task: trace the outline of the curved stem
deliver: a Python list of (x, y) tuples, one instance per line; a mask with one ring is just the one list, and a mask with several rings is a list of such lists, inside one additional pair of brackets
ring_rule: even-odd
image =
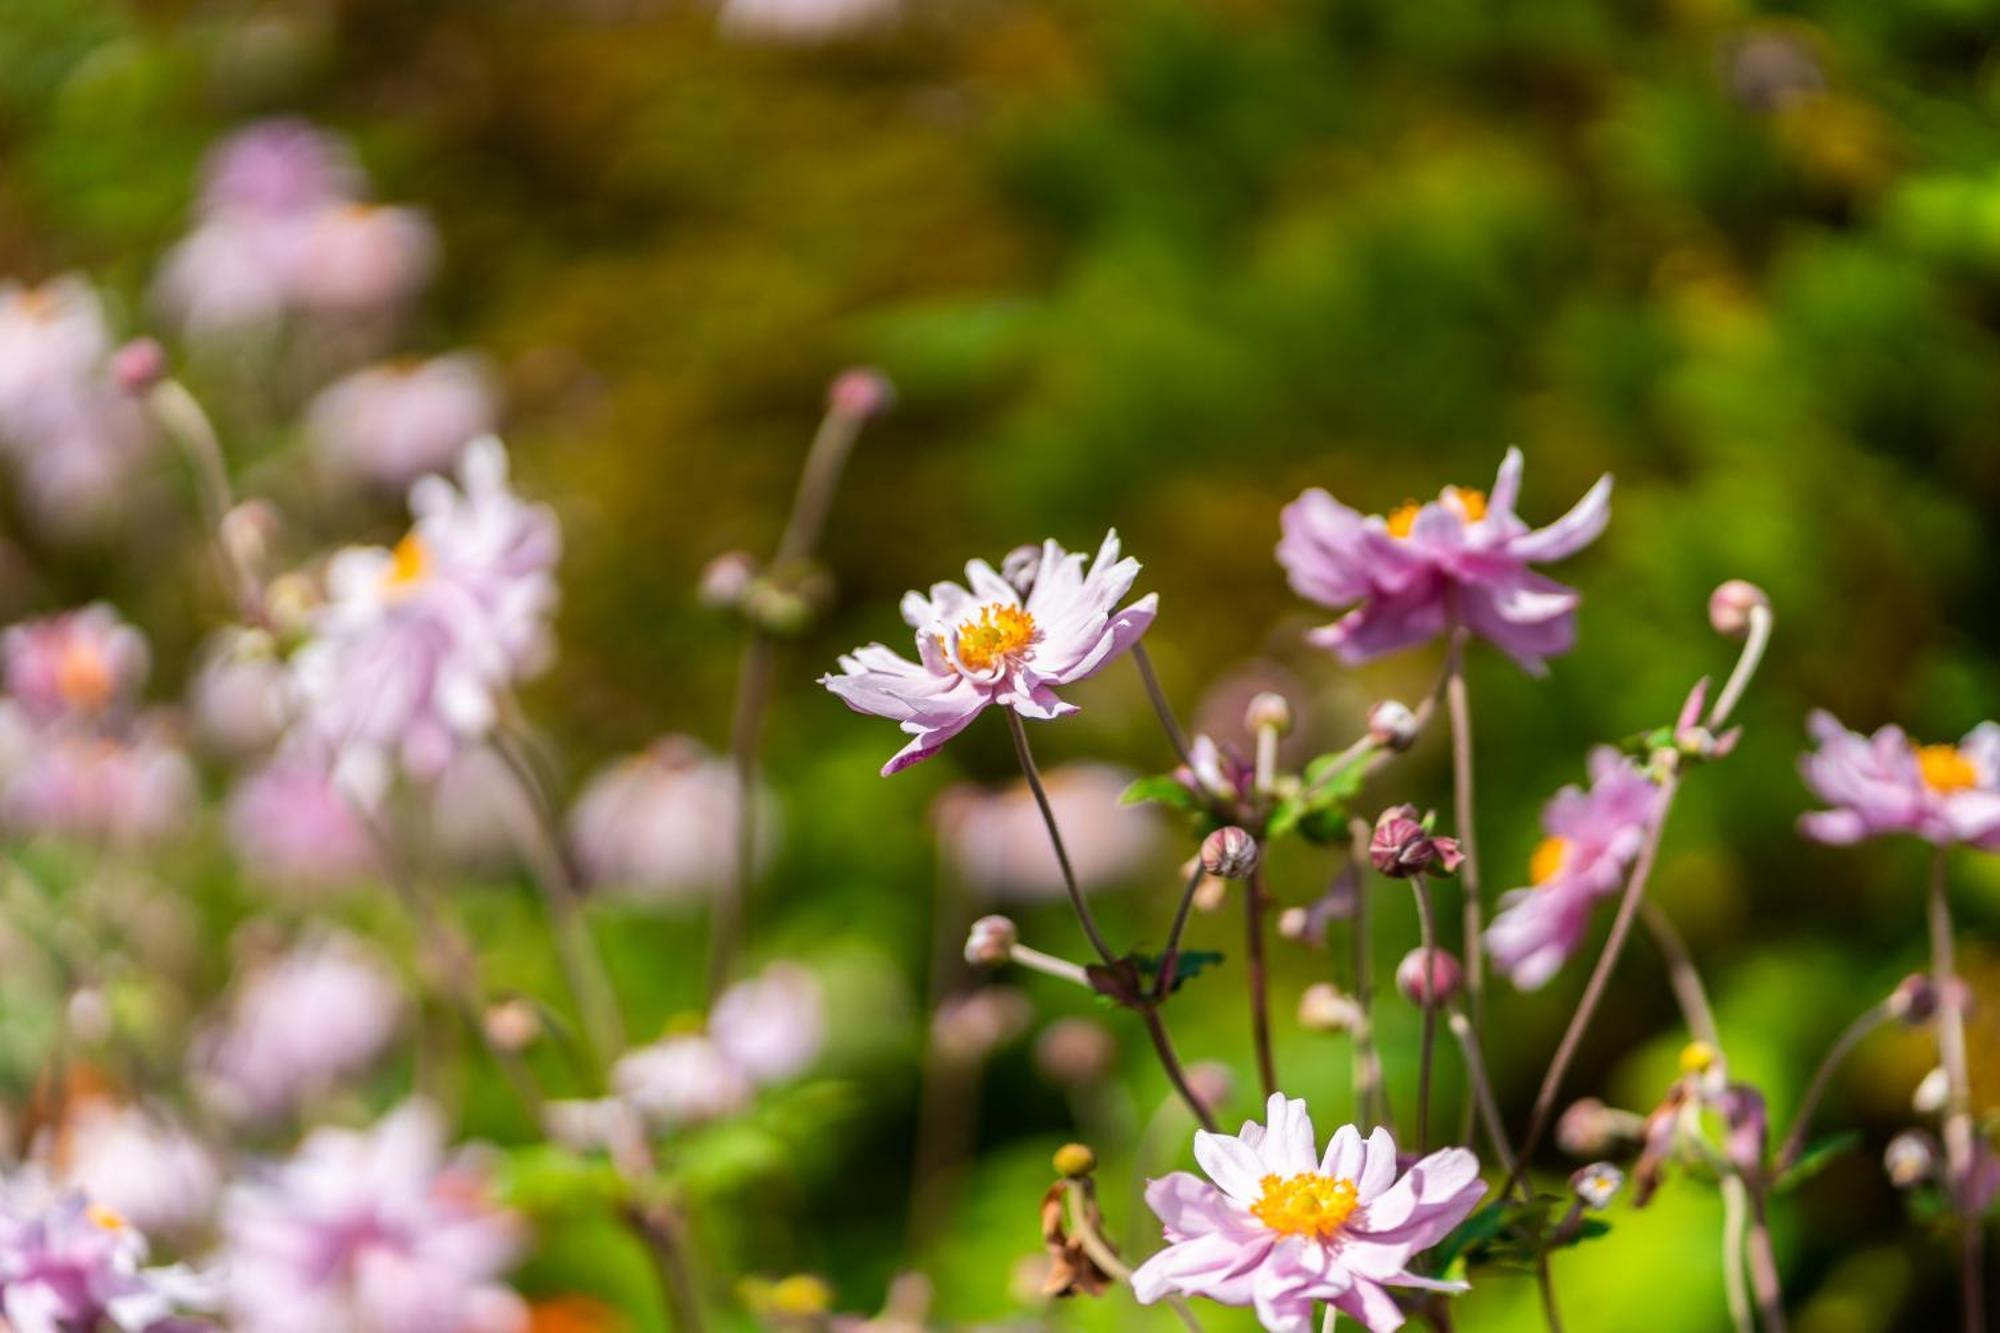
[(1192, 766), (1187, 736), (1179, 723), (1161, 686), (1143, 641), (1135, 641), (1130, 648), (1130, 655), (1140, 675), (1150, 701), (1163, 730), (1177, 756), (1183, 764)]
[(1833, 1042), (1812, 1077), (1795, 1113), (1793, 1124), (1774, 1163), (1774, 1173), (1782, 1174), (1795, 1164), (1803, 1153), (1814, 1115), (1836, 1071), (1856, 1047), (1891, 1016), (1887, 1001), (1876, 1004), (1851, 1021)]
[(1721, 1042), (1718, 1026), (1704, 986), (1683, 938), (1667, 916), (1656, 904), (1645, 900), (1640, 906), (1643, 919), (1661, 952), (1668, 972), (1669, 982), (1691, 1035), (1720, 1052)]
[(1090, 943), (1105, 964), (1116, 965), (1118, 958), (1106, 941), (1081, 891), (1032, 753), (1025, 729), (1019, 715), (1012, 708), (1003, 708), (1018, 760), (1051, 840), (1071, 904)]
[[(1424, 952), (1425, 966), (1420, 1055), (1417, 1116), (1419, 1155), (1429, 1153), (1429, 1109), (1437, 1015), (1435, 971), (1437, 956), (1435, 924), (1426, 876), (1419, 873), (1410, 878), (1419, 913), (1420, 943)], [(1515, 1173), (1511, 1167), (1508, 1175), (1511, 1183)]]
[(1961, 1299), (1965, 1330), (1970, 1333), (1985, 1329), (1982, 1227), (1978, 1214), (1968, 1204), (1975, 1164), (1975, 1143), (1963, 1012), (1955, 966), (1953, 925), (1947, 887), (1948, 849), (1940, 845), (1933, 856), (1928, 911), (1934, 989), (1938, 992), (1937, 1041), (1949, 1088), (1943, 1128), (1953, 1197), (1962, 1214)]
[(1019, 966), (1094, 990), (1085, 969), (1074, 962), (1017, 943), (1009, 949), (1009, 960)]
[(177, 379), (163, 379), (146, 394), (146, 403), (156, 421), (177, 442), (193, 473), (202, 519), (210, 534), (224, 578), (232, 585), (240, 614), (254, 623), (265, 623), (263, 591), (256, 573), (224, 534), (224, 524), (235, 503), (220, 439), (200, 402)]
[(1760, 1182), (1748, 1182), (1751, 1218), (1748, 1233), (1751, 1279), (1763, 1327), (1763, 1333), (1785, 1333), (1788, 1327), (1780, 1277), (1767, 1218), (1765, 1190)]
[(1711, 732), (1721, 727), (1731, 715), (1759, 666), (1769, 643), (1774, 624), (1773, 613), (1767, 605), (1752, 607), (1745, 643), (1731, 674), (1711, 708), (1706, 725)]
[(1155, 1005), (1141, 1005), (1138, 1010), (1163, 1069), (1170, 1083), (1204, 1129), (1214, 1133), (1218, 1127), (1211, 1111), (1192, 1089)]
[(1206, 875), (1198, 855), (1193, 862), (1191, 871), (1178, 904), (1162, 955), (1160, 970), (1155, 982), (1153, 997), (1156, 1002), (1170, 993), (1177, 974), (1183, 936), (1195, 896)]
[(1521, 1143), (1519, 1159), (1502, 1190), (1510, 1189), (1531, 1160), (1548, 1125), (1562, 1082), (1598, 1007), (1626, 943), (1660, 849), (1662, 838), (1679, 784), (1678, 772), (1669, 774), (1662, 785), (1660, 806), (1623, 893), (1609, 934), (1581, 998), (1543, 1078), (1532, 1109), (1529, 1128)]
[(1724, 1206), (1723, 1257), (1725, 1300), (1736, 1333), (1756, 1333), (1743, 1261), (1746, 1234), (1749, 1226), (1750, 1207), (1748, 1187), (1740, 1175), (1730, 1172), (1723, 1175), (1720, 1186)]
[(1269, 992), (1263, 928), (1265, 895), (1260, 847), (1258, 864), (1244, 882), (1247, 971), (1253, 1043), (1262, 1087), (1266, 1098), (1279, 1091), (1271, 1042), (1269, 1011)]

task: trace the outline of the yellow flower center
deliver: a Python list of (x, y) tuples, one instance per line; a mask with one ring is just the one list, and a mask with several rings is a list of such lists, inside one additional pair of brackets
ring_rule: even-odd
[(1704, 1041), (1694, 1041), (1685, 1046), (1680, 1053), (1678, 1063), (1683, 1074), (1692, 1075), (1707, 1073), (1714, 1065), (1719, 1057), (1715, 1048)]
[(1021, 607), (992, 602), (981, 608), (977, 620), (967, 620), (959, 625), (956, 632), (957, 659), (969, 670), (988, 671), (998, 662), (1022, 651), (1033, 641), (1037, 630), (1032, 615)]
[(1353, 1180), (1314, 1173), (1300, 1173), (1284, 1179), (1274, 1174), (1261, 1178), (1262, 1198), (1250, 1208), (1255, 1217), (1270, 1229), (1284, 1235), (1308, 1235), (1325, 1241), (1335, 1235), (1359, 1205), (1358, 1192)]
[(1956, 747), (1947, 743), (1916, 746), (1915, 755), (1922, 779), (1927, 786), (1938, 793), (1949, 793), (1979, 786), (1980, 776), (1974, 763)]
[(1551, 836), (1542, 840), (1532, 852), (1529, 862), (1530, 884), (1537, 886), (1546, 884), (1560, 873), (1569, 844), (1567, 840), (1558, 836)]
[(73, 707), (84, 710), (94, 710), (103, 706), (110, 698), (114, 684), (111, 669), (100, 654), (83, 642), (71, 641), (64, 648), (56, 670), (56, 688), (62, 698)]
[(114, 1210), (99, 1204), (92, 1204), (87, 1207), (86, 1215), (93, 1224), (106, 1231), (119, 1231), (127, 1226), (126, 1220)]
[[(1487, 511), (1487, 499), (1485, 493), (1476, 489), (1447, 486), (1440, 493), (1440, 499), (1456, 512), (1463, 523), (1472, 524), (1483, 519)], [(1411, 534), (1422, 506), (1413, 500), (1408, 500), (1384, 516), (1389, 534), (1399, 539), (1407, 539)]]
[(385, 585), (390, 591), (406, 590), (425, 576), (429, 566), (429, 558), (427, 550), (416, 533), (412, 532), (400, 540), (393, 550), (391, 564), (385, 575)]

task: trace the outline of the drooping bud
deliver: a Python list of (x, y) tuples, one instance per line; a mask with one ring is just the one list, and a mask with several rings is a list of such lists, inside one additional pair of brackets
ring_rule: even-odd
[(1041, 546), (1034, 544), (1023, 544), (1009, 551), (1001, 563), (1001, 572), (1004, 579), (1024, 599), (1031, 593), (1038, 577), (1043, 551)]
[(757, 560), (745, 551), (729, 551), (716, 556), (703, 568), (698, 585), (698, 599), (703, 606), (717, 610), (729, 610), (740, 606), (758, 574)]
[(1601, 1211), (1609, 1206), (1624, 1185), (1625, 1177), (1623, 1170), (1608, 1162), (1599, 1161), (1586, 1166), (1573, 1173), (1570, 1179), (1571, 1192), (1585, 1207), (1595, 1211)]
[(1884, 1152), (1884, 1167), (1891, 1184), (1900, 1189), (1909, 1189), (1934, 1179), (1937, 1173), (1941, 1156), (1937, 1142), (1930, 1134), (1915, 1129), (1899, 1133), (1891, 1139)]
[(111, 361), (112, 379), (123, 391), (136, 397), (144, 394), (167, 376), (168, 359), (165, 349), (156, 339), (141, 337), (131, 340), (116, 350)]
[(1564, 1153), (1577, 1158), (1598, 1158), (1637, 1141), (1644, 1128), (1644, 1117), (1632, 1112), (1611, 1107), (1598, 1098), (1587, 1097), (1572, 1103), (1558, 1120), (1555, 1131), (1557, 1143)]
[(1365, 1019), (1357, 1001), (1332, 984), (1323, 982), (1311, 985), (1302, 993), (1298, 1013), (1300, 1025), (1310, 1031), (1334, 1033), (1355, 1031), (1364, 1024)]
[(1935, 1114), (1943, 1111), (1949, 1101), (1950, 1085), (1946, 1070), (1941, 1066), (1932, 1069), (1919, 1083), (1913, 1094), (1912, 1103), (1914, 1110), (1924, 1114)]
[(975, 921), (969, 931), (964, 951), (965, 961), (976, 966), (997, 966), (1007, 961), (1018, 940), (1018, 928), (1011, 919), (1000, 915), (987, 915)]
[(1419, 728), (1415, 713), (1400, 701), (1389, 699), (1378, 702), (1369, 709), (1366, 725), (1369, 737), (1377, 744), (1389, 750), (1399, 752), (1408, 748), (1416, 739)]
[(1770, 604), (1767, 594), (1757, 585), (1741, 579), (1731, 579), (1718, 586), (1709, 598), (1708, 611), (1711, 625), (1718, 633), (1731, 637), (1740, 637), (1747, 633), (1753, 611), (1759, 608), (1768, 608)]
[(1094, 1172), (1097, 1162), (1094, 1151), (1085, 1144), (1072, 1142), (1058, 1149), (1053, 1156), (1052, 1163), (1057, 1173), (1064, 1178), (1079, 1179), (1086, 1177)]
[(1083, 1017), (1066, 1017), (1052, 1022), (1035, 1041), (1034, 1054), (1037, 1067), (1053, 1084), (1079, 1086), (1097, 1083), (1109, 1075), (1115, 1066), (1118, 1052), (1116, 1039), (1103, 1023)]
[(1890, 1015), (1908, 1026), (1917, 1027), (1926, 1024), (1936, 1013), (1938, 997), (1935, 985), (1927, 974), (1915, 973), (1904, 978), (1890, 995), (1886, 1003)]
[(491, 1005), (483, 1017), (483, 1026), (488, 1044), (499, 1052), (514, 1054), (525, 1050), (540, 1037), (543, 1027), (541, 1016), (533, 1003), (523, 998), (515, 997)]
[(1399, 805), (1385, 810), (1378, 819), (1369, 848), (1371, 862), (1380, 874), (1393, 878), (1404, 878), (1427, 871), (1447, 875), (1454, 872), (1464, 859), (1456, 839), (1431, 835), (1413, 805)]
[(884, 376), (871, 368), (861, 367), (847, 370), (835, 378), (829, 389), (828, 402), (830, 411), (849, 418), (865, 419), (881, 414), (893, 406), (895, 399), (894, 385)]
[(1249, 876), (1259, 864), (1260, 852), (1256, 839), (1243, 828), (1231, 825), (1213, 831), (1203, 841), (1200, 854), (1203, 868), (1206, 873), (1221, 879), (1240, 879)]
[(1409, 951), (1397, 967), (1395, 977), (1397, 988), (1404, 998), (1421, 1007), (1443, 1006), (1457, 997), (1461, 982), (1461, 967), (1454, 955), (1443, 948), (1419, 948)]
[(1253, 696), (1246, 707), (1245, 725), (1252, 733), (1269, 730), (1282, 737), (1290, 732), (1294, 723), (1292, 708), (1285, 696), (1265, 690)]

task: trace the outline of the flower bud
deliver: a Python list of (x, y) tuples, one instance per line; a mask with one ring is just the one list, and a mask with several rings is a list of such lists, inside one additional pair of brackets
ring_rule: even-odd
[(1034, 1055), (1038, 1068), (1051, 1082), (1066, 1086), (1080, 1086), (1098, 1083), (1110, 1074), (1117, 1061), (1117, 1041), (1105, 1025), (1089, 1018), (1065, 1017), (1050, 1024), (1035, 1041)]
[(219, 524), (218, 537), (233, 562), (242, 569), (258, 570), (264, 565), (282, 526), (278, 510), (266, 501), (253, 499), (236, 504), (224, 514)]
[(1927, 1023), (1936, 1012), (1938, 999), (1936, 988), (1928, 974), (1914, 973), (1904, 978), (1887, 999), (1887, 1009), (1891, 1016), (1910, 1027), (1918, 1027)]
[(1685, 1045), (1677, 1058), (1682, 1075), (1700, 1075), (1709, 1072), (1719, 1059), (1719, 1052), (1707, 1042), (1696, 1040)]
[(1332, 984), (1323, 982), (1311, 985), (1302, 993), (1297, 1017), (1301, 1026), (1310, 1031), (1333, 1033), (1356, 1031), (1365, 1021), (1357, 1001)]
[(1214, 876), (1205, 875), (1197, 886), (1191, 903), (1195, 911), (1208, 914), (1219, 911), (1227, 901), (1228, 881)]
[(1188, 1088), (1202, 1104), (1213, 1114), (1229, 1099), (1233, 1090), (1234, 1076), (1229, 1066), (1218, 1062), (1206, 1061), (1190, 1066), (1187, 1071)]
[(1452, 874), (1464, 860), (1456, 839), (1431, 835), (1412, 806), (1400, 805), (1386, 809), (1378, 819), (1369, 849), (1370, 858), (1377, 871), (1390, 878), (1405, 878), (1429, 870), (1444, 874)]
[(1013, 548), (1001, 561), (1001, 572), (1004, 579), (1021, 597), (1026, 598), (1032, 591), (1038, 575), (1043, 552), (1042, 547), (1035, 544), (1024, 544)]
[(1555, 1132), (1558, 1145), (1569, 1156), (1580, 1158), (1597, 1158), (1635, 1141), (1644, 1128), (1644, 1118), (1635, 1113), (1610, 1107), (1598, 1098), (1586, 1097), (1572, 1103), (1558, 1120)]
[(1297, 906), (1283, 909), (1277, 920), (1277, 928), (1279, 935), (1283, 938), (1297, 942), (1307, 942), (1311, 932), (1312, 920), (1311, 912), (1307, 908)]
[(1094, 1151), (1085, 1144), (1072, 1142), (1058, 1149), (1053, 1156), (1052, 1163), (1058, 1175), (1070, 1179), (1081, 1179), (1093, 1173), (1097, 1163)]
[(1886, 1173), (1892, 1185), (1900, 1189), (1909, 1189), (1933, 1179), (1938, 1171), (1940, 1153), (1936, 1141), (1927, 1132), (1908, 1130), (1896, 1135), (1886, 1147), (1883, 1160)]
[(997, 966), (1007, 961), (1018, 940), (1018, 928), (1011, 919), (1000, 915), (987, 915), (975, 921), (969, 931), (964, 951), (965, 961), (976, 966)]
[(1753, 611), (1759, 608), (1768, 608), (1770, 604), (1767, 594), (1757, 585), (1741, 579), (1731, 579), (1718, 586), (1711, 595), (1708, 606), (1709, 619), (1716, 632), (1731, 637), (1741, 637), (1747, 632)]
[(1949, 1100), (1950, 1083), (1946, 1070), (1941, 1066), (1932, 1069), (1919, 1083), (1913, 1094), (1912, 1101), (1913, 1108), (1921, 1114), (1935, 1114), (1944, 1110)]
[(1210, 875), (1223, 879), (1241, 879), (1251, 874), (1259, 864), (1260, 852), (1256, 839), (1241, 827), (1231, 825), (1215, 830), (1206, 837), (1201, 846), (1202, 868)]
[(136, 397), (144, 394), (167, 376), (168, 358), (164, 348), (156, 339), (141, 337), (131, 340), (116, 350), (111, 361), (112, 379), (123, 391)]
[(1578, 1201), (1590, 1210), (1601, 1211), (1608, 1207), (1625, 1184), (1624, 1172), (1612, 1163), (1600, 1161), (1581, 1168), (1570, 1176), (1571, 1190)]
[(702, 570), (697, 591), (698, 599), (703, 606), (716, 610), (729, 610), (740, 606), (757, 576), (758, 566), (754, 557), (744, 551), (729, 551), (714, 557)]
[(1448, 951), (1441, 948), (1419, 948), (1409, 951), (1397, 967), (1395, 978), (1398, 991), (1409, 1001), (1422, 1007), (1434, 1007), (1450, 1003), (1459, 993), (1461, 978), (1461, 969), (1458, 960)]
[(1253, 696), (1246, 707), (1245, 725), (1252, 733), (1269, 729), (1280, 736), (1289, 734), (1294, 722), (1292, 709), (1286, 697), (1274, 692), (1264, 691)]
[(839, 375), (829, 388), (828, 401), (829, 410), (842, 416), (864, 420), (887, 411), (895, 402), (895, 390), (890, 381), (878, 371), (866, 367), (850, 369)]
[(522, 1052), (538, 1039), (542, 1031), (541, 1015), (531, 1001), (517, 997), (502, 1001), (488, 1008), (483, 1018), (483, 1025), (487, 1041), (495, 1050), (510, 1054)]
[(1368, 735), (1375, 743), (1391, 751), (1402, 751), (1414, 743), (1419, 730), (1417, 718), (1413, 711), (1400, 701), (1391, 699), (1378, 702), (1369, 709), (1366, 724)]

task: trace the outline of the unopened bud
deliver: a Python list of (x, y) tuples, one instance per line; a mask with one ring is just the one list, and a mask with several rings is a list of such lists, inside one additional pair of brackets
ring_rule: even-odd
[(1625, 1180), (1624, 1172), (1612, 1163), (1599, 1161), (1586, 1166), (1571, 1174), (1570, 1183), (1573, 1194), (1587, 1208), (1596, 1211), (1606, 1209), (1623, 1187)]
[(139, 337), (127, 342), (114, 353), (111, 362), (111, 371), (114, 382), (125, 392), (134, 396), (142, 395), (167, 376), (168, 358), (164, 348), (157, 340), (149, 337)]
[(1348, 1032), (1358, 1030), (1366, 1022), (1357, 1001), (1332, 984), (1323, 982), (1310, 985), (1301, 996), (1298, 1013), (1299, 1025), (1310, 1031), (1333, 1033)]
[(514, 1054), (525, 1050), (539, 1038), (543, 1028), (541, 1016), (532, 1002), (516, 997), (492, 1005), (484, 1014), (483, 1025), (487, 1041), (497, 1051)]
[(1906, 1025), (1917, 1027), (1926, 1024), (1936, 1012), (1938, 999), (1937, 988), (1927, 974), (1915, 973), (1904, 978), (1887, 999), (1887, 1008), (1890, 1015)]
[(1283, 910), (1278, 916), (1277, 927), (1279, 935), (1283, 938), (1297, 942), (1306, 942), (1311, 932), (1312, 920), (1311, 912), (1307, 908), (1295, 906)]
[(848, 370), (836, 377), (829, 389), (828, 402), (830, 410), (843, 416), (864, 419), (886, 412), (895, 402), (895, 390), (890, 381), (878, 371), (863, 367)]
[(1037, 1066), (1050, 1081), (1064, 1086), (1080, 1086), (1099, 1082), (1111, 1072), (1117, 1061), (1117, 1045), (1115, 1037), (1102, 1023), (1083, 1017), (1065, 1017), (1050, 1024), (1036, 1040), (1034, 1054)]
[(1940, 1155), (1937, 1143), (1930, 1135), (1921, 1131), (1909, 1130), (1896, 1135), (1886, 1147), (1883, 1160), (1887, 1177), (1896, 1188), (1909, 1189), (1933, 1179), (1938, 1169)]
[(814, 607), (810, 599), (797, 590), (757, 578), (743, 592), (740, 603), (742, 611), (757, 627), (781, 636), (797, 634), (812, 621)]
[(744, 551), (729, 551), (715, 557), (703, 568), (696, 592), (701, 605), (717, 610), (734, 609), (741, 604), (757, 576), (758, 566), (754, 557)]
[(1201, 846), (1202, 868), (1210, 875), (1223, 879), (1247, 878), (1258, 865), (1260, 853), (1256, 839), (1243, 828), (1231, 825), (1215, 830), (1206, 837)]
[(254, 498), (235, 505), (224, 514), (219, 525), (219, 538), (231, 561), (240, 568), (254, 571), (262, 568), (281, 529), (281, 520), (277, 509), (266, 501)]
[(1292, 708), (1285, 696), (1267, 691), (1254, 695), (1246, 707), (1245, 726), (1252, 732), (1270, 730), (1281, 736), (1290, 733), (1294, 721)]
[(1007, 961), (1018, 940), (1018, 928), (1011, 919), (1000, 915), (989, 915), (975, 920), (969, 931), (964, 950), (965, 961), (976, 966), (997, 966)]
[(1678, 1056), (1678, 1064), (1682, 1075), (1698, 1075), (1705, 1074), (1714, 1067), (1719, 1057), (1716, 1048), (1707, 1042), (1696, 1040), (1685, 1045)]
[(1392, 751), (1403, 751), (1415, 742), (1418, 732), (1418, 721), (1414, 712), (1407, 705), (1392, 699), (1376, 703), (1369, 711), (1366, 724), (1369, 737), (1377, 744)]
[(1747, 632), (1753, 611), (1759, 608), (1768, 608), (1770, 604), (1767, 594), (1757, 585), (1741, 579), (1731, 579), (1718, 586), (1710, 596), (1708, 608), (1711, 625), (1718, 633), (1732, 637), (1741, 637)]
[(1187, 1069), (1187, 1084), (1197, 1100), (1213, 1114), (1230, 1098), (1234, 1083), (1234, 1075), (1227, 1065), (1212, 1061), (1196, 1063)]
[(1448, 875), (1456, 871), (1464, 858), (1456, 839), (1431, 835), (1413, 805), (1399, 805), (1385, 810), (1378, 819), (1369, 847), (1370, 860), (1379, 873), (1392, 878), (1405, 878), (1427, 871)]
[(1912, 1101), (1913, 1108), (1921, 1114), (1934, 1114), (1941, 1112), (1949, 1102), (1950, 1084), (1946, 1070), (1941, 1066), (1932, 1069), (1919, 1083), (1913, 1094)]
[(1446, 949), (1420, 947), (1409, 952), (1397, 967), (1395, 978), (1398, 991), (1409, 1001), (1422, 1007), (1433, 1007), (1447, 1004), (1457, 996), (1461, 981), (1461, 969), (1458, 960)]
[(1644, 1118), (1633, 1112), (1612, 1108), (1598, 1098), (1588, 1097), (1572, 1103), (1558, 1119), (1555, 1132), (1557, 1143), (1564, 1153), (1574, 1158), (1597, 1158), (1636, 1141), (1644, 1129)]
[(1058, 1149), (1053, 1156), (1053, 1165), (1058, 1174), (1069, 1179), (1081, 1179), (1093, 1173), (1097, 1163), (1094, 1151), (1088, 1145), (1072, 1142)]

